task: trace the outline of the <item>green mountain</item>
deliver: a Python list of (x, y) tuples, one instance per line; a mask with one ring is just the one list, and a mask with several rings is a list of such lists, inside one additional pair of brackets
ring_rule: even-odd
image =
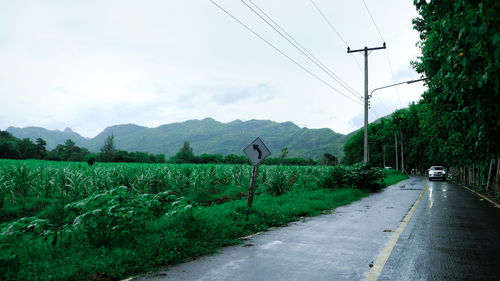
[(191, 120), (183, 122), (164, 125), (155, 128), (151, 128), (130, 124), (112, 126), (107, 128), (94, 138), (86, 139), (69, 129), (63, 131), (51, 131), (41, 128), (16, 128), (10, 127), (6, 130), (17, 137), (28, 137), (34, 140), (39, 137), (47, 141), (49, 150), (70, 137), (78, 145), (95, 152), (99, 151), (105, 140), (110, 135), (114, 135), (115, 147), (120, 150), (135, 151), (141, 151), (153, 153), (162, 153), (169, 157), (176, 153), (185, 141), (189, 141), (196, 154), (208, 153), (213, 154), (219, 153), (224, 155), (232, 153), (242, 155), (245, 147), (257, 137), (261, 138), (271, 151), (273, 156), (278, 157), (282, 148), (287, 147), (289, 152), (288, 157), (320, 158), (325, 153), (330, 153), (338, 157), (343, 157), (343, 145), (347, 139), (346, 135), (340, 134), (328, 129), (315, 129), (301, 128), (290, 122), (280, 123), (264, 120), (254, 120), (246, 121), (236, 120), (229, 123), (222, 123), (210, 118), (200, 120)]
[(34, 141), (38, 138), (41, 138), (47, 142), (47, 149), (51, 150), (59, 144), (64, 144), (65, 140), (70, 139), (74, 141), (76, 145), (84, 147), (87, 143), (88, 139), (83, 137), (69, 128), (67, 128), (63, 131), (57, 130), (48, 130), (44, 128), (40, 127), (29, 127), (21, 128), (13, 127), (9, 127), (5, 130), (10, 133), (14, 136), (21, 139), (28, 138)]

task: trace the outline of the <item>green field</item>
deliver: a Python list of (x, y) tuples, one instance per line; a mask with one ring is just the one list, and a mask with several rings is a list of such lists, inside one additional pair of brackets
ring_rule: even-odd
[(90, 168), (86, 163), (66, 162), (0, 160), (0, 280), (114, 280), (183, 261), (197, 256), (212, 253), (222, 246), (239, 243), (241, 237), (308, 216), (313, 216), (359, 199), (368, 194), (361, 186), (332, 186), (329, 179), (334, 168), (325, 166), (298, 167), (294, 166), (260, 166), (257, 181), (256, 197), (252, 209), (247, 210), (246, 199), (251, 169), (249, 165), (140, 164), (98, 163)]

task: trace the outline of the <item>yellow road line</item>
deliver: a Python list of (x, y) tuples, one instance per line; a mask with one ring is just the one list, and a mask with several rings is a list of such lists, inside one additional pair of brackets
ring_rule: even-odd
[(399, 238), (408, 224), (411, 218), (415, 212), (424, 195), (428, 189), (428, 180), (424, 189), (415, 203), (403, 220), (398, 228), (394, 233), (386, 245), (368, 273), (364, 280), (367, 281), (377, 281), (383, 269), (395, 246)]

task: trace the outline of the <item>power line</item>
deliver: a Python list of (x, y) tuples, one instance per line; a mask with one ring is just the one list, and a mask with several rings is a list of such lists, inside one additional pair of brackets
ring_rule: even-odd
[(371, 107), (370, 110), (374, 113), (378, 120), (379, 119), (380, 119), (379, 113), (378, 115), (377, 113), (374, 109), (374, 108)]
[[(319, 7), (313, 0), (310, 0), (310, 3), (311, 2), (318, 12), (327, 23), (328, 25), (332, 30), (339, 38), (345, 45), (347, 47), (348, 45), (346, 41), (335, 28), (328, 18), (326, 16)], [(351, 56), (352, 57), (361, 73), (363, 73), (363, 71), (358, 61), (354, 56), (352, 53)]]
[[(314, 6), (317, 11), (326, 22), (331, 29), (346, 46), (348, 47), (348, 45), (346, 41), (335, 28), (333, 25), (320, 8), (313, 0), (310, 0), (311, 4)], [(361, 73), (363, 73), (363, 71), (358, 61), (351, 52), (351, 57), (352, 57)], [(377, 97), (377, 99), (382, 106), (388, 111), (389, 111), (385, 105), (382, 101), (382, 100)], [(371, 111), (378, 117), (376, 118), (380, 118), (379, 116), (372, 106), (370, 106)], [(371, 16), (373, 22), (373, 18), (370, 12), (370, 16)], [(379, 35), (381, 35), (380, 31), (379, 30)], [(372, 87), (370, 83), (369, 82), (370, 87)], [(384, 41), (385, 42), (386, 41), (382, 39), (382, 41)], [(366, 8), (366, 3), (365, 6)], [(377, 29), (378, 31), (378, 26)]]
[(257, 33), (248, 26), (242, 22), (222, 7), (218, 4), (212, 0), (209, 1), (211, 2), (229, 16), (256, 36), (262, 40), (279, 53), (287, 58), (294, 63), (299, 67), (334, 91), (340, 94), (354, 102), (360, 105), (362, 105), (362, 103), (352, 98), (341, 92), (325, 81), (313, 73), (286, 54), (279, 49), (271, 43)]
[(334, 27), (333, 25), (324, 14), (321, 10), (315, 3), (313, 0), (310, 0), (310, 1), (323, 18), (328, 24), (330, 27), (337, 35), (346, 46), (348, 46), (347, 42), (343, 38), (340, 34)]
[(389, 112), (390, 111), (385, 105), (379, 97), (375, 96), (375, 97), (378, 101), (383, 107), (385, 110)]
[[(365, 1), (366, 0), (362, 0), (363, 3), (370, 17), (372, 22), (376, 29), (382, 41), (385, 42), (385, 41), (374, 19)], [(386, 56), (391, 74), (391, 79), (394, 83), (394, 74), (391, 61), (390, 60), (389, 54), (387, 48), (385, 52), (386, 54)], [(395, 88), (397, 95), (400, 107), (402, 107), (401, 99), (400, 98), (400, 94), (397, 88)]]
[(293, 46), (298, 50), (333, 79), (337, 82), (345, 89), (355, 96), (358, 99), (361, 95), (358, 93), (337, 75), (330, 69), (326, 66), (319, 60), (301, 44), (275, 21), (257, 5), (251, 0), (248, 1), (265, 16), (269, 20), (267, 20), (260, 14), (246, 3), (245, 1), (241, 0), (248, 8), (258, 16), (285, 39)]
[[(312, 0), (310, 0), (310, 1), (315, 8), (331, 29), (346, 46), (348, 46), (347, 42), (346, 41), (340, 34), (336, 29), (331, 22), (326, 16), (318, 5)], [(363, 74), (363, 69), (362, 69), (360, 64), (356, 58), (351, 52), (350, 55), (354, 61), (358, 68), (361, 73)], [(385, 105), (382, 101), (382, 100), (377, 98), (380, 104), (388, 111), (389, 111)], [(373, 88), (370, 82), (369, 83), (370, 88)]]
[(379, 35), (383, 42), (385, 42), (379, 29), (375, 22), (373, 17), (365, 1), (363, 0), (362, 1), (373, 23)]
[[(386, 49), (386, 55), (390, 70), (391, 74), (391, 79), (394, 83), (394, 74), (391, 62), (388, 51)], [(396, 86), (395, 90), (397, 94), (398, 100), (401, 108), (403, 107), (401, 101), (399, 92), (397, 87)]]

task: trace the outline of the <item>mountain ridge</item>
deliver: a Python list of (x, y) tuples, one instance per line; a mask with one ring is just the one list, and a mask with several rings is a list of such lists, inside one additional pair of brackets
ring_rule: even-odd
[(47, 148), (52, 149), (59, 144), (63, 144), (66, 139), (71, 139), (79, 146), (84, 147), (94, 152), (98, 152), (108, 136), (113, 135), (117, 150), (140, 151), (165, 154), (168, 158), (176, 153), (185, 141), (189, 141), (195, 154), (243, 154), (243, 148), (257, 137), (261, 137), (271, 151), (274, 157), (278, 157), (282, 148), (287, 147), (289, 152), (288, 157), (298, 157), (318, 159), (325, 153), (330, 153), (338, 157), (343, 157), (343, 146), (349, 135), (345, 135), (335, 132), (329, 128), (311, 129), (305, 127), (301, 128), (292, 122), (284, 122), (280, 123), (268, 120), (253, 120), (243, 121), (237, 119), (227, 123), (223, 123), (208, 117), (200, 120), (196, 119), (166, 124), (151, 128), (133, 124), (123, 124), (106, 127), (102, 132), (92, 138), (85, 138), (67, 127), (64, 131), (56, 130), (50, 130), (40, 127), (28, 127), (22, 128), (10, 127), (5, 130), (18, 138), (29, 138), (34, 141), (38, 138), (43, 138), (47, 143)]

